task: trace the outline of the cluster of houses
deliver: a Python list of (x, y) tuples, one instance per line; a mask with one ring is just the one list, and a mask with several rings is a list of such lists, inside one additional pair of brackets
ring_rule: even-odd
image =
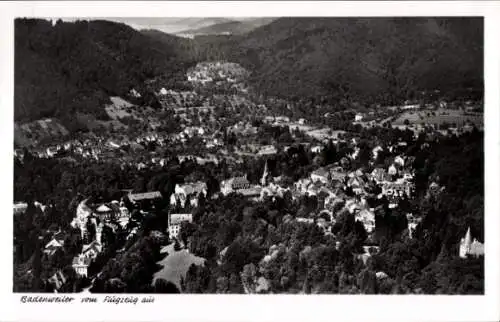
[[(71, 224), (72, 227), (80, 229), (82, 238), (84, 244), (80, 253), (74, 257), (72, 265), (76, 273), (80, 276), (88, 276), (88, 268), (96, 258), (103, 250), (106, 245), (102, 239), (102, 232), (105, 225), (115, 234), (119, 228), (118, 224), (122, 229), (126, 229), (131, 219), (131, 214), (124, 201), (112, 201), (108, 203), (102, 203), (98, 205), (87, 205), (87, 199), (80, 202), (77, 207), (76, 214)], [(150, 201), (162, 198), (161, 192), (156, 191), (143, 193), (135, 193), (129, 192), (126, 197), (132, 204), (136, 204)], [(47, 244), (46, 249), (49, 250), (63, 245), (56, 235), (52, 241)], [(95, 235), (92, 239), (87, 228), (89, 221), (95, 228)], [(136, 231), (131, 231), (128, 237), (129, 239)]]
[[(346, 211), (355, 215), (355, 219), (363, 224), (367, 233), (371, 234), (375, 229), (375, 210), (366, 201), (368, 197), (388, 198), (389, 207), (394, 208), (398, 206), (398, 202), (403, 198), (412, 196), (414, 186), (412, 182), (413, 175), (410, 171), (400, 166), (405, 161), (401, 156), (397, 156), (394, 161), (388, 169), (376, 168), (370, 173), (365, 173), (361, 168), (355, 171), (347, 172), (340, 164), (317, 169), (311, 173), (309, 178), (304, 178), (294, 183), (292, 194), (293, 198), (298, 198), (303, 195), (312, 196), (317, 196), (321, 207), (325, 208), (318, 213), (327, 215), (331, 224), (335, 224), (335, 214)], [(303, 222), (316, 222), (322, 227), (328, 226), (322, 221), (315, 220), (311, 218), (297, 218)], [(420, 219), (411, 220), (408, 228), (414, 230)], [(393, 170), (396, 166), (394, 164), (400, 165), (397, 169)], [(378, 186), (380, 192), (376, 194)]]
[(161, 88), (156, 95), (159, 101), (162, 106), (167, 108), (172, 107), (191, 105), (198, 104), (199, 100), (198, 96), (195, 92), (191, 91), (177, 91), (170, 89)]
[(229, 83), (236, 83), (249, 73), (238, 64), (234, 63), (217, 61), (215, 62), (206, 62), (198, 63), (195, 68), (192, 69), (187, 72), (187, 78), (189, 82), (204, 84), (213, 82), (219, 80)]
[(253, 144), (248, 144), (240, 146), (235, 152), (238, 155), (252, 156), (255, 157), (269, 156), (277, 154), (278, 152), (277, 148), (273, 145), (263, 145), (252, 143)]

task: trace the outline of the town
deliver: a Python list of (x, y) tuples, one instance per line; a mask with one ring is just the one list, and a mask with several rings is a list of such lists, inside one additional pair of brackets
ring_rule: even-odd
[[(173, 111), (179, 122), (179, 132), (166, 134), (150, 129), (137, 137), (99, 136), (82, 140), (75, 139), (33, 151), (18, 149), (14, 155), (21, 164), (28, 157), (54, 159), (70, 163), (94, 162), (98, 164), (110, 162), (124, 169), (135, 168), (137, 172), (167, 169), (175, 163), (184, 169), (185, 176), (165, 195), (166, 190), (124, 189), (119, 198), (111, 200), (96, 196), (80, 200), (74, 212), (70, 227), (51, 225), (43, 235), (39, 236), (44, 259), (52, 268), (44, 273), (46, 287), (57, 291), (68, 281), (67, 272), (56, 264), (57, 252), (67, 253), (67, 229), (78, 230), (81, 247), (76, 250), (71, 264), (77, 279), (96, 281), (113, 258), (109, 258), (106, 248), (112, 247), (117, 255), (127, 251), (127, 247), (142, 229), (144, 219), (160, 207), (167, 207), (164, 230), (152, 230), (149, 235), (158, 242), (175, 241), (177, 247), (189, 248), (189, 239), (185, 237), (188, 224), (197, 224), (194, 214), (207, 205), (238, 195), (252, 205), (277, 202), (287, 198), (298, 208), (293, 219), (298, 225), (315, 225), (326, 238), (334, 240), (337, 250), (343, 242), (339, 237), (338, 223), (347, 215), (352, 215), (363, 236), (353, 254), (364, 261), (378, 251), (376, 214), (384, 211), (384, 207), (405, 217), (407, 238), (411, 239), (423, 217), (418, 213), (412, 213), (409, 203), (415, 192), (415, 155), (408, 154), (409, 148), (427, 149), (442, 137), (467, 135), (482, 130), (480, 114), (468, 107), (478, 108), (480, 102), (468, 102), (462, 107), (457, 102), (400, 106), (379, 117), (373, 111), (354, 114), (345, 130), (332, 129), (302, 117), (298, 119), (285, 115), (266, 114), (266, 107), (254, 105), (243, 92), (224, 97), (221, 104), (209, 105), (220, 97), (201, 97), (195, 92), (178, 92), (161, 88), (156, 93), (164, 111)], [(210, 86), (213, 81), (208, 72), (218, 74), (217, 86), (236, 83), (225, 63), (202, 63), (187, 78), (197, 86)], [(457, 254), (462, 257), (483, 255), (483, 245), (471, 236), (470, 228), (461, 241)], [(14, 214), (20, 218), (32, 207), (37, 207), (44, 217), (55, 205), (46, 200), (37, 200), (34, 205), (19, 199), (14, 205)], [(133, 111), (130, 115), (146, 116), (125, 100), (118, 97), (110, 99), (114, 105), (107, 108), (117, 114)], [(245, 293), (272, 291), (266, 278), (254, 278), (253, 282), (243, 282)], [(262, 118), (252, 112), (250, 120), (226, 111), (259, 108)], [(435, 180), (428, 185), (427, 191), (435, 197), (447, 188)], [(273, 245), (262, 259), (261, 265), (272, 260), (277, 245)], [(212, 168), (211, 181), (199, 170), (204, 167)], [(387, 278), (387, 273), (377, 272), (377, 279)], [(216, 109), (225, 104), (229, 106), (221, 112)], [(131, 95), (141, 95), (133, 89)], [(177, 289), (183, 288), (177, 279)], [(241, 67), (237, 66), (237, 72), (241, 75)]]
[(14, 292), (99, 293), (392, 294), (480, 294), (484, 292), (483, 100), (471, 86), (454, 96), (439, 89), (417, 90), (391, 105), (358, 102), (347, 95), (335, 103), (318, 95), (318, 99), (263, 95), (251, 81), (255, 72), (232, 60), (214, 59), (193, 64), (175, 82), (153, 76), (128, 88), (124, 96), (110, 91), (102, 106), (76, 110), (71, 120), (61, 121), (56, 116), (15, 123), (14, 166)]

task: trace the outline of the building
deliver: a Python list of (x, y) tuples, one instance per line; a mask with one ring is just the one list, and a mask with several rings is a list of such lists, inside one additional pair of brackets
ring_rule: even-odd
[(297, 217), (296, 220), (297, 222), (310, 224), (314, 224), (314, 219), (312, 218)]
[(380, 183), (388, 180), (390, 178), (384, 168), (376, 168), (370, 173), (372, 180), (373, 180), (377, 183)]
[(375, 229), (375, 214), (373, 210), (371, 209), (362, 209), (364, 210), (357, 211), (355, 215), (355, 220), (360, 222), (363, 223), (365, 229), (368, 234), (372, 233)]
[(319, 153), (323, 151), (324, 147), (320, 145), (317, 145), (310, 148), (310, 149), (312, 153)]
[(207, 183), (200, 181), (196, 181), (198, 182), (184, 184), (180, 185), (181, 184), (176, 184), (174, 191), (170, 198), (170, 204), (174, 206), (180, 204), (181, 207), (184, 207), (186, 202), (189, 197), (191, 197), (190, 202), (192, 207), (196, 207), (198, 204), (198, 199), (201, 194), (206, 198), (207, 192)]
[(380, 146), (375, 147), (372, 151), (373, 159), (376, 160), (378, 156), (379, 153), (383, 151), (383, 148)]
[(47, 280), (49, 284), (51, 284), (54, 288), (55, 290), (59, 290), (66, 282), (67, 279), (63, 272), (60, 270), (59, 270)]
[(84, 245), (82, 249), (82, 255), (83, 255), (88, 258), (92, 261), (100, 254), (102, 250), (102, 246), (100, 242), (100, 240), (96, 240), (87, 245)]
[(391, 166), (389, 166), (388, 170), (388, 174), (392, 176), (397, 175), (398, 171), (394, 164), (391, 164)]
[(227, 180), (222, 181), (221, 186), (221, 191), (223, 195), (227, 195), (233, 192), (237, 192), (238, 190), (251, 188), (250, 187), (250, 183), (247, 178), (246, 173), (244, 176), (238, 177), (234, 177)]
[(176, 184), (174, 190), (174, 194), (176, 198), (184, 199), (184, 200), (189, 196), (193, 195), (197, 196), (201, 194), (205, 196), (207, 195), (207, 190), (208, 190), (206, 182), (198, 181), (197, 182), (182, 184)]
[(420, 217), (416, 218), (413, 214), (409, 213), (405, 216), (407, 217), (408, 227), (408, 235), (411, 240), (413, 238), (413, 234), (417, 227), (420, 222), (421, 224), (422, 218)]
[(257, 185), (252, 187), (241, 189), (238, 190), (237, 193), (242, 195), (243, 197), (248, 198), (252, 198), (256, 200), (261, 198), (262, 188), (259, 186)]
[(347, 176), (346, 171), (345, 173), (342, 167), (333, 167), (335, 168), (331, 168), (329, 172), (330, 174), (330, 178), (333, 182), (334, 181), (344, 182)]
[(25, 213), (28, 206), (28, 204), (23, 202), (19, 202), (21, 203), (14, 203), (13, 210), (14, 215), (16, 215)]
[(404, 167), (405, 163), (405, 162), (404, 158), (400, 156), (396, 156), (394, 160), (394, 164), (396, 164), (400, 166), (400, 167)]
[(185, 214), (170, 214), (169, 218), (168, 227), (169, 234), (169, 238), (178, 238), (178, 236), (180, 232), (181, 223), (184, 222), (192, 222), (192, 214), (187, 213)]
[(355, 120), (353, 121), (358, 122), (359, 122), (363, 120), (363, 115), (361, 114), (356, 114), (355, 116)]
[(267, 185), (269, 173), (268, 172), (268, 165), (267, 160), (266, 160), (264, 169), (263, 174), (261, 178), (260, 182), (262, 186), (266, 186)]
[(326, 184), (328, 183), (330, 178), (329, 173), (326, 169), (322, 168), (319, 168), (312, 172), (310, 176), (312, 181), (314, 182), (318, 182), (318, 181), (322, 182)]
[(82, 254), (80, 254), (80, 255), (73, 258), (72, 266), (76, 273), (80, 276), (87, 277), (88, 275), (88, 268), (91, 262), (90, 258), (89, 258)]
[(484, 255), (484, 244), (480, 243), (475, 237), (471, 242), (471, 236), (470, 227), (469, 227), (464, 238), (462, 238), (460, 242), (459, 255), (462, 258), (468, 258), (466, 257), (471, 256), (478, 257)]
[(87, 200), (88, 199), (81, 201), (77, 207), (76, 214), (76, 215), (70, 225), (74, 228), (80, 228), (81, 232), (81, 237), (83, 238), (86, 232), (86, 226), (87, 220), (90, 215), (92, 215), (92, 211), (88, 205), (86, 204)]
[(264, 145), (266, 146), (262, 146), (258, 152), (258, 155), (262, 156), (265, 155), (274, 155), (278, 152), (276, 148), (272, 145)]
[(394, 182), (385, 182), (382, 186), (382, 194), (389, 197), (401, 197), (405, 195), (405, 194), (409, 197), (411, 197), (413, 188), (413, 184), (410, 183), (405, 181), (398, 181)]
[(54, 237), (52, 240), (47, 243), (44, 249), (44, 253), (48, 255), (49, 256), (51, 256), (60, 249), (64, 246), (64, 240), (59, 238)]
[(137, 194), (129, 193), (128, 196), (129, 200), (133, 203), (140, 202), (147, 200), (153, 200), (160, 199), (162, 198), (162, 194), (158, 191), (152, 191), (154, 192), (136, 193)]
[(96, 208), (95, 213), (98, 218), (102, 221), (106, 221), (111, 220), (114, 214), (113, 209), (105, 204), (103, 204)]

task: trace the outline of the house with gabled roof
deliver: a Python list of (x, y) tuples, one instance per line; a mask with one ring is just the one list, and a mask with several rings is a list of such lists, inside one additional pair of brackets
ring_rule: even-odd
[(89, 244), (83, 246), (82, 250), (82, 254), (86, 257), (90, 259), (91, 261), (95, 259), (101, 252), (102, 250), (102, 246), (100, 242), (95, 240)]
[(151, 191), (153, 192), (137, 193), (129, 193), (128, 196), (129, 200), (133, 203), (140, 202), (146, 200), (153, 200), (160, 199), (162, 198), (162, 194), (158, 191)]
[(464, 238), (462, 238), (460, 242), (459, 255), (462, 258), (468, 258), (466, 257), (471, 256), (478, 257), (484, 255), (484, 244), (479, 242), (475, 237), (472, 241), (472, 239), (470, 230), (470, 226), (466, 233)]
[(168, 228), (169, 234), (169, 238), (177, 238), (180, 232), (180, 229), (182, 222), (192, 222), (193, 218), (191, 213), (186, 213), (184, 214), (170, 214), (169, 217)]
[(237, 192), (238, 190), (251, 188), (250, 187), (250, 183), (247, 178), (246, 173), (244, 176), (238, 177), (234, 177), (227, 180), (222, 181), (221, 186), (221, 191), (223, 195), (227, 195), (231, 193), (232, 192)]
[(319, 181), (325, 183), (325, 184), (329, 182), (330, 176), (329, 171), (328, 171), (324, 168), (320, 168), (313, 171), (310, 176), (312, 181), (314, 182), (318, 182)]
[(67, 279), (63, 272), (60, 270), (59, 270), (46, 281), (53, 286), (55, 290), (58, 290), (66, 283)]
[(55, 238), (54, 238), (46, 244), (43, 252), (49, 256), (51, 256), (56, 253), (59, 249), (63, 248), (64, 244), (64, 240)]
[(375, 168), (371, 173), (370, 175), (371, 179), (377, 183), (380, 183), (388, 180), (390, 178), (384, 168)]
[(355, 219), (356, 221), (360, 221), (363, 225), (365, 229), (368, 234), (372, 233), (375, 229), (375, 214), (373, 209), (363, 209), (355, 212)]
[(91, 262), (90, 258), (82, 254), (79, 255), (74, 257), (72, 262), (72, 266), (75, 271), (79, 276), (83, 276), (86, 277), (88, 276), (88, 267), (90, 266)]

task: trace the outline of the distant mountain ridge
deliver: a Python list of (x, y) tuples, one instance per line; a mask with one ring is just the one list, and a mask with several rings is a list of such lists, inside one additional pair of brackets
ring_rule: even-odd
[(270, 23), (277, 18), (254, 18), (256, 19), (251, 19), (236, 21), (228, 21), (207, 26), (199, 28), (185, 30), (174, 33), (180, 36), (184, 36), (188, 35), (193, 37), (200, 35), (242, 35), (246, 33), (250, 32), (255, 29)]

